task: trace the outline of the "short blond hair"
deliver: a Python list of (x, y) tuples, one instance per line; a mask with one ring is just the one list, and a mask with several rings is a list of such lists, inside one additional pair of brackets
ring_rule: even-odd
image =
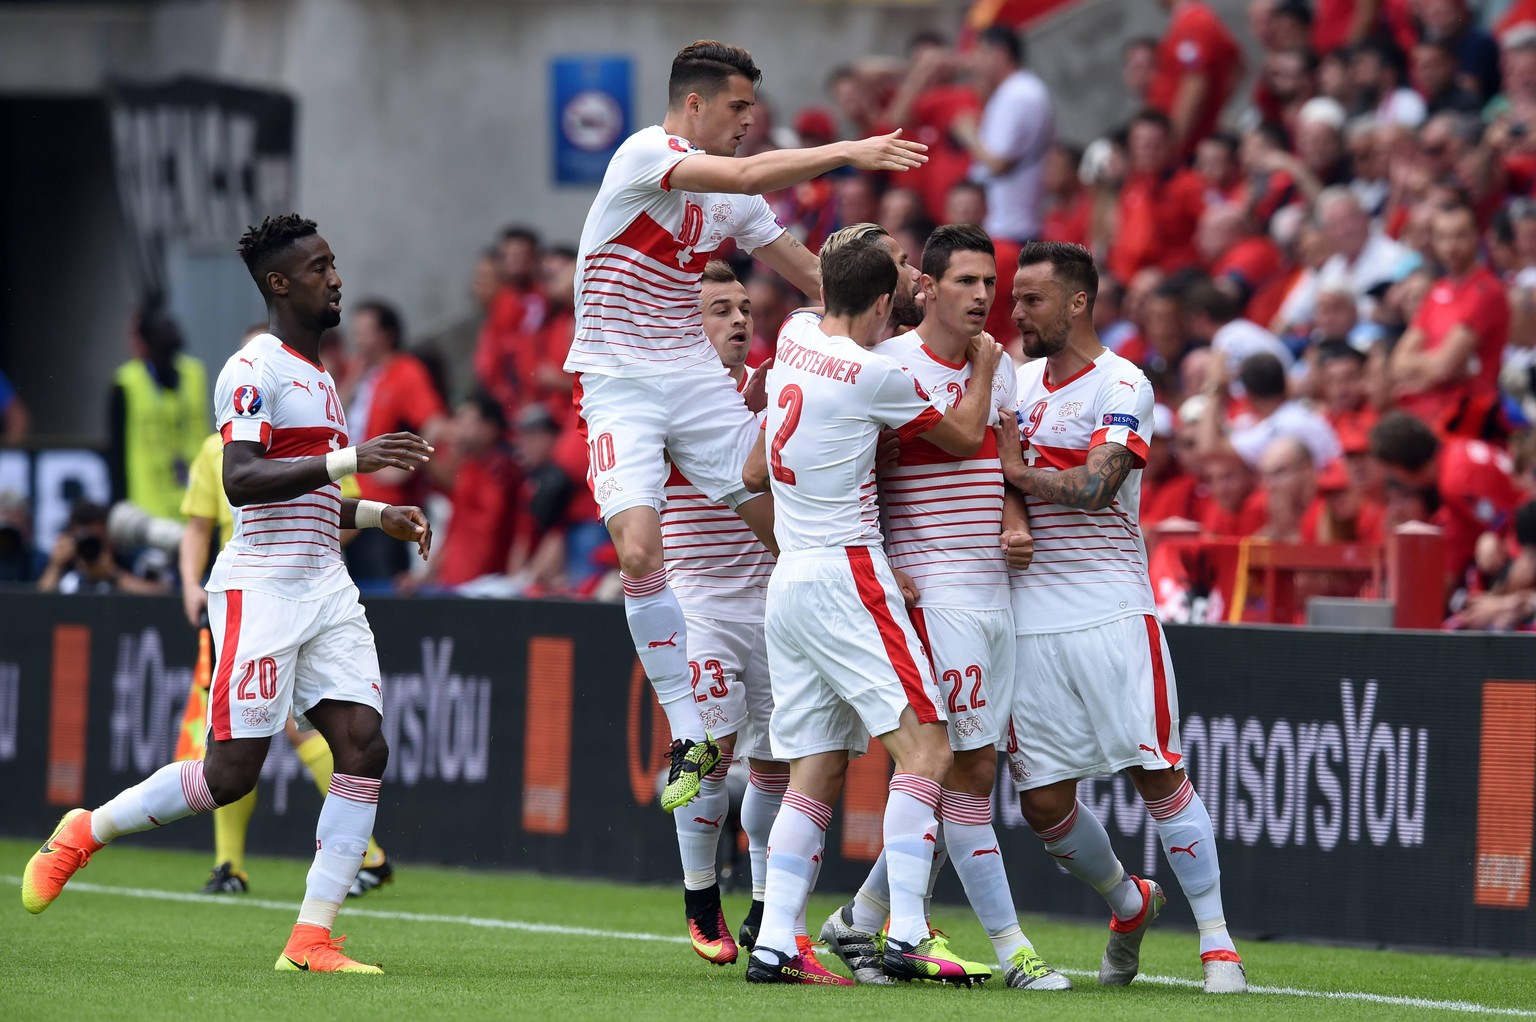
[(708, 261), (703, 271), (702, 278), (702, 283), (726, 284), (739, 282), (739, 279), (729, 263), (723, 260), (716, 259)]
[(865, 222), (847, 226), (835, 232), (828, 237), (821, 248), (819, 255), (824, 258), (852, 244), (872, 241), (889, 236), (889, 232), (877, 224)]

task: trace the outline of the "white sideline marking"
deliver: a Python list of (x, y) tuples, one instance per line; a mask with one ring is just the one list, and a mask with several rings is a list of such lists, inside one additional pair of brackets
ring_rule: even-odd
[[(492, 918), (392, 911), (352, 907), (349, 903), (344, 909), (348, 916), (400, 921), (434, 923), (554, 935), (575, 936), (688, 945), (691, 941), (679, 936), (629, 931), (616, 931)], [(1536, 1017), (1536, 1010), (1492, 1006), (1463, 1001), (1450, 1001), (1377, 994), (1368, 992), (1322, 991), (1301, 988), (1251, 985), (1250, 993), (1361, 1002), (1391, 1006), (1509, 1017)], [(207, 907), (253, 908), (294, 912), (296, 903), (243, 897), (226, 898), (181, 892), (102, 885), (76, 881), (69, 884), (69, 890), (161, 901), (192, 903)], [(1187, 988), (1202, 988), (1202, 982), (1179, 977), (1142, 975), (1135, 982)], [(1060, 969), (1069, 976), (1096, 978), (1097, 972), (1074, 969)], [(19, 886), (21, 877), (0, 875), (0, 883)]]

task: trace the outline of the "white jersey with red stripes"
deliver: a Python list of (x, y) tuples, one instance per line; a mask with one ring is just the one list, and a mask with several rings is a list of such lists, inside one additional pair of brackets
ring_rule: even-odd
[[(953, 455), (920, 438), (902, 443), (898, 465), (881, 475), (880, 490), (887, 526), (887, 551), (893, 566), (906, 572), (917, 583), (924, 606), (1003, 609), (1010, 607), (1008, 570), (1000, 543), (1003, 503), (1003, 477), (993, 432), (988, 430), (980, 450), (970, 458)], [(950, 362), (939, 357), (925, 343), (918, 330), (886, 340), (873, 349), (905, 367), (942, 406), (958, 405), (969, 385), (972, 371), (970, 361)], [(1015, 367), (1011, 359), (1002, 358), (992, 380), (993, 413), (1016, 408)]]
[[(215, 416), (225, 443), (248, 441), (263, 445), (266, 459), (285, 461), (324, 455), (349, 445), (346, 422), (332, 376), (324, 367), (307, 359), (270, 334), (261, 334), (228, 360), (215, 386)], [(206, 587), (209, 591), (250, 590), (301, 601), (315, 600), (352, 584), (340, 552), (340, 484), (333, 483), (288, 500), (233, 508), (233, 535), (216, 560)]]
[(878, 546), (882, 543), (874, 465), (880, 429), (895, 428), (907, 442), (941, 422), (943, 413), (916, 379), (895, 361), (860, 346), (850, 338), (824, 334), (818, 314), (798, 312), (788, 318), (779, 332), (775, 362), (769, 373), (767, 434), (771, 487), (775, 502), (775, 536), (782, 552), (853, 546)]
[[(737, 513), (723, 504), (713, 503), (673, 464), (665, 488), (666, 501), (660, 516), (668, 583), (686, 612), (718, 618), (760, 623), (763, 618), (766, 587), (775, 559)], [(748, 378), (744, 375), (737, 385), (740, 390)]]
[(1046, 382), (1046, 359), (1034, 360), (1017, 370), (1018, 412), (1025, 462), (1033, 468), (1062, 471), (1084, 465), (1091, 448), (1108, 442), (1125, 446), (1137, 461), (1107, 509), (1091, 511), (1059, 505), (1028, 495), (1029, 524), (1034, 538), (1034, 559), (1027, 571), (1010, 573), (1016, 633), (1021, 634), (1056, 633), (1083, 629), (1123, 617), (1156, 613), (1138, 515), (1141, 480), (1153, 429), (1154, 396), (1149, 382), (1138, 366), (1106, 349), (1096, 360), (1070, 378), (1053, 385)]
[(632, 135), (617, 149), (587, 217), (579, 245), (576, 290), (576, 332), (564, 369), (568, 372), (633, 377), (650, 376), (718, 364), (718, 355), (702, 331), (701, 274), (708, 260), (727, 238), (749, 253), (776, 240), (784, 231), (763, 197), (673, 190), (668, 182), (675, 165), (702, 150), (654, 125)]

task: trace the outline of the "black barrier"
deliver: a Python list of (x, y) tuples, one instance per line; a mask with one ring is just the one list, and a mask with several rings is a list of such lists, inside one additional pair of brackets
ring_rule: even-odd
[[(1189, 770), (1215, 821), (1228, 920), (1239, 932), (1459, 948), (1536, 951), (1536, 919), (1529, 893), (1536, 766), (1536, 666), (1531, 638), (1222, 627), (1170, 627)], [(373, 599), (367, 606), (380, 648), (391, 756), (379, 814), (380, 841), (400, 860), (532, 869), (646, 881), (676, 880), (676, 832), (652, 800), (666, 742), (658, 710), (636, 667), (622, 612), (612, 605)], [(41, 837), (67, 804), (95, 805), (167, 761), (190, 677), (196, 642), (173, 599), (0, 595), (0, 834)], [(1026, 828), (1010, 795), (998, 798), (998, 826), (1018, 903), (1027, 910), (1103, 917), (1103, 902), (1057, 867)], [(304, 855), (310, 844), (318, 794), (281, 737), (265, 768), (250, 843), (255, 852)], [(1170, 891), (1169, 919), (1192, 923), (1143, 807), (1123, 778), (1085, 781), (1079, 795), (1106, 825), (1129, 871), (1157, 877)], [(867, 870), (870, 813), (884, 800), (879, 758), (871, 756), (833, 822), (822, 889), (851, 890)], [(205, 821), (186, 821), (127, 840), (170, 847), (211, 847), (211, 829)]]

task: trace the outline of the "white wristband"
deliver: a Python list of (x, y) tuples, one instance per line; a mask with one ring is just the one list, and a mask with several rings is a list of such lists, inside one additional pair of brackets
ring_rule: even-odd
[(326, 468), (329, 477), (333, 482), (357, 472), (357, 447), (347, 447), (342, 449), (329, 452), (325, 455)]
[(386, 503), (372, 500), (359, 500), (356, 508), (354, 521), (356, 528), (360, 529), (381, 527), (383, 511), (391, 505)]

